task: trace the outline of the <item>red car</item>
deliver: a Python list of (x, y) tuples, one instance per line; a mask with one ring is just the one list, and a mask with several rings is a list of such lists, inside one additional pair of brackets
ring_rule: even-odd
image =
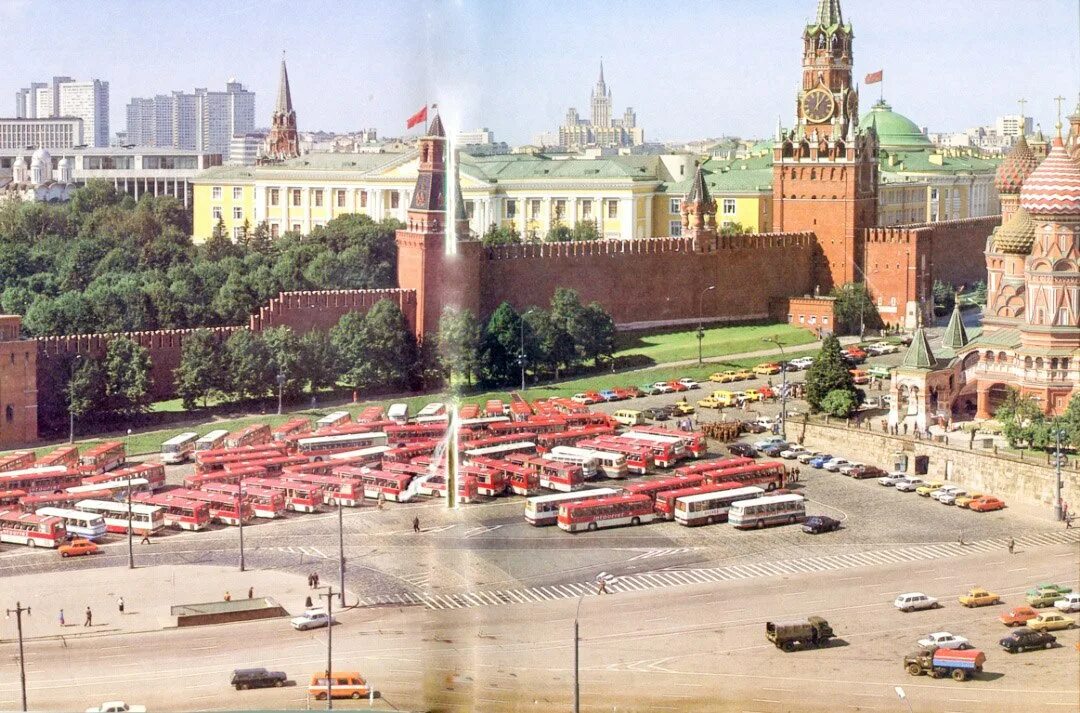
[(866, 360), (868, 356), (867, 352), (857, 347), (853, 346), (842, 350), (842, 354), (852, 361), (860, 363)]
[(676, 392), (680, 392), (687, 391), (688, 387), (684, 384), (678, 381), (670, 381), (666, 383)]
[(1012, 627), (1022, 626), (1028, 621), (1039, 615), (1037, 610), (1029, 606), (1017, 606), (1003, 613), (999, 616), (999, 620), (1007, 626)]
[(619, 387), (611, 389), (619, 399), (629, 399), (638, 397), (642, 394), (637, 388), (629, 387)]
[(971, 510), (981, 512), (991, 511), (1003, 509), (1005, 505), (1004, 501), (994, 496), (985, 495), (971, 501), (967, 507)]
[(773, 398), (778, 396), (777, 392), (772, 388), (766, 385), (767, 386), (761, 386), (756, 389), (759, 394), (765, 399)]

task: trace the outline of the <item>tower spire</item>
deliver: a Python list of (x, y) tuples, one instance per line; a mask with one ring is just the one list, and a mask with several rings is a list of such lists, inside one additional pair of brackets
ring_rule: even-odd
[(604, 75), (603, 61), (601, 56), (600, 63), (599, 82), (602, 86), (605, 82)]
[(840, 4), (840, 0), (819, 0), (817, 15), (817, 24), (825, 26), (843, 25), (842, 11)]
[(283, 50), (280, 68), (279, 88), (278, 91), (276, 109), (277, 113), (287, 114), (293, 111), (289, 81), (284, 51)]

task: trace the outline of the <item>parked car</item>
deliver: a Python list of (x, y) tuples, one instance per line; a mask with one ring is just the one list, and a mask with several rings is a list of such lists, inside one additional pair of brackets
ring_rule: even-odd
[(764, 400), (764, 395), (757, 389), (748, 389), (742, 392), (743, 400), (747, 402), (759, 402)]
[(972, 501), (985, 496), (983, 493), (975, 493), (969, 492), (958, 496), (957, 496), (954, 503), (957, 507), (964, 508), (968, 507)]
[(842, 458), (833, 458), (824, 464), (822, 468), (830, 472), (839, 472), (842, 467), (850, 464), (849, 460)]
[(1004, 501), (994, 496), (987, 495), (976, 499), (969, 502), (968, 509), (979, 512), (985, 512), (1003, 509), (1005, 505)]
[(850, 371), (854, 385), (864, 385), (869, 383), (870, 379), (869, 375), (866, 371), (859, 369), (851, 369)]
[(58, 549), (59, 554), (64, 558), (76, 556), (92, 555), (100, 552), (100, 547), (92, 541), (85, 539), (73, 539), (68, 543), (61, 545)]
[(780, 457), (784, 459), (793, 460), (806, 451), (804, 447), (798, 444), (791, 444), (780, 453)]
[(1060, 592), (1053, 588), (1045, 588), (1030, 591), (1026, 595), (1026, 600), (1027, 604), (1033, 607), (1038, 608), (1050, 607), (1063, 596), (1064, 593)]
[(689, 390), (687, 386), (681, 382), (676, 380), (665, 382), (672, 392), (683, 392)]
[(712, 396), (708, 396), (697, 401), (697, 407), (701, 409), (719, 409), (726, 405), (719, 400)]
[(920, 592), (911, 592), (898, 595), (893, 603), (896, 608), (904, 612), (911, 612), (917, 610), (931, 609), (941, 607), (937, 599)]
[(715, 372), (709, 376), (709, 380), (716, 383), (729, 383), (740, 380), (737, 376), (737, 372), (733, 370), (729, 370), (721, 372)]
[(798, 463), (807, 465), (821, 454), (819, 452), (811, 450), (807, 450), (797, 455), (796, 459)]
[(897, 491), (904, 492), (914, 492), (926, 482), (919, 478), (907, 477), (897, 482), (894, 487)]
[(770, 429), (756, 421), (743, 421), (741, 424), (741, 430), (749, 433), (758, 434), (763, 433)]
[(622, 396), (621, 398), (612, 388), (607, 390), (603, 390), (599, 392), (602, 399), (606, 402), (611, 402), (621, 400)]
[(700, 388), (700, 384), (695, 380), (688, 377), (683, 377), (678, 380), (679, 384), (680, 383), (688, 389), (696, 389)]
[(680, 401), (668, 407), (669, 413), (673, 416), (685, 416), (695, 414), (695, 408), (689, 403), (684, 401)]
[(958, 600), (961, 605), (971, 608), (998, 604), (1002, 602), (1000, 595), (990, 592), (983, 588), (972, 588), (964, 595), (959, 596)]
[(1035, 617), (1027, 622), (1027, 627), (1037, 631), (1050, 631), (1066, 629), (1071, 629), (1076, 627), (1076, 620), (1063, 614), (1056, 612), (1044, 612)]
[(770, 399), (775, 397), (779, 397), (779, 392), (773, 388), (767, 385), (757, 387), (756, 391), (761, 395), (762, 399)]
[(661, 392), (657, 390), (653, 384), (644, 384), (637, 388), (640, 392), (640, 395), (645, 396), (650, 396), (659, 394)]
[(780, 443), (784, 443), (784, 439), (781, 436), (773, 435), (764, 438), (754, 443), (754, 447), (760, 451), (772, 445)]
[(952, 634), (948, 632), (935, 632), (917, 641), (918, 645), (925, 648), (933, 647), (957, 650), (965, 650), (973, 647), (968, 639), (964, 637)]
[(669, 420), (670, 417), (666, 409), (654, 407), (643, 409), (642, 413), (646, 418), (657, 421), (664, 421)]
[(732, 456), (741, 457), (748, 457), (753, 458), (758, 455), (757, 451), (751, 444), (740, 442), (732, 443), (727, 446), (728, 451)]
[(878, 478), (879, 484), (889, 487), (894, 487), (901, 482), (907, 480), (907, 476), (902, 473), (894, 472)]
[(735, 371), (736, 380), (749, 380), (754, 378), (754, 375), (753, 371), (746, 369), (742, 369)]
[(840, 465), (838, 472), (843, 475), (850, 476), (853, 470), (857, 468), (861, 467), (865, 464), (858, 462), (850, 462)]
[(1054, 647), (1056, 643), (1056, 637), (1045, 631), (1034, 630), (1026, 626), (1013, 631), (1007, 636), (999, 640), (999, 644), (1010, 654), (1037, 649), (1049, 649)]
[(1057, 592), (1060, 594), (1066, 594), (1073, 591), (1071, 587), (1054, 583), (1042, 582), (1037, 584), (1031, 589), (1027, 590), (1026, 594), (1030, 595), (1045, 590), (1052, 590)]
[(1061, 599), (1056, 600), (1053, 605), (1057, 610), (1064, 612), (1075, 612), (1080, 611), (1080, 593), (1074, 592), (1065, 594)]
[(967, 491), (963, 489), (957, 488), (958, 489), (949, 490), (941, 493), (937, 498), (938, 502), (944, 505), (955, 505), (957, 498), (965, 495)]
[(276, 671), (271, 672), (264, 668), (249, 668), (247, 669), (237, 669), (233, 671), (230, 683), (236, 690), (242, 690), (265, 687), (282, 687), (287, 680), (287, 676), (284, 672)]
[(791, 446), (787, 443), (782, 441), (781, 442), (772, 444), (764, 449), (760, 449), (761, 453), (765, 456), (773, 458), (779, 457), (782, 452)]
[(801, 357), (791, 360), (789, 363), (794, 366), (800, 370), (808, 369), (814, 362), (814, 357)]
[(916, 494), (925, 497), (930, 497), (932, 493), (943, 487), (944, 483), (937, 481), (929, 481), (916, 488)]
[(675, 390), (669, 382), (656, 382), (652, 384), (655, 392), (660, 394), (669, 393), (673, 393)]
[(819, 534), (834, 531), (840, 529), (841, 525), (840, 521), (830, 517), (818, 515), (814, 515), (806, 518), (802, 526), (802, 531), (811, 534)]
[(877, 478), (883, 475), (884, 471), (882, 469), (872, 465), (860, 465), (850, 469), (851, 470), (846, 474), (855, 479), (862, 479)]
[(868, 356), (867, 352), (856, 346), (851, 346), (841, 350), (841, 356), (855, 363), (860, 363), (866, 360)]
[(935, 490), (930, 493), (930, 498), (939, 501), (944, 496), (958, 491), (965, 492), (959, 485), (946, 484)]
[(317, 628), (326, 627), (336, 620), (332, 619), (325, 609), (314, 608), (306, 610), (298, 616), (290, 620), (290, 624), (295, 630), (302, 631)]
[(573, 402), (586, 405), (590, 405), (598, 403), (598, 399), (593, 397), (588, 393), (582, 392), (574, 394), (571, 398)]
[(1038, 615), (1038, 611), (1032, 607), (1024, 605), (1025, 606), (1017, 606), (999, 615), (999, 620), (1008, 627), (1016, 627), (1021, 626)]
[(781, 369), (780, 363), (772, 362), (768, 362), (757, 365), (753, 369), (753, 373), (759, 375), (764, 375), (766, 376), (780, 373)]
[(99, 706), (86, 709), (86, 713), (146, 713), (146, 707), (141, 705), (129, 705), (122, 701), (108, 701), (103, 703)]
[(796, 372), (800, 370), (800, 367), (794, 365), (790, 362), (786, 361), (778, 362), (782, 372)]
[(821, 469), (834, 458), (829, 454), (823, 453), (814, 457), (809, 463), (810, 466), (816, 469)]
[(612, 390), (623, 399), (628, 399), (639, 398), (645, 394), (636, 386), (630, 386), (628, 387), (618, 387)]

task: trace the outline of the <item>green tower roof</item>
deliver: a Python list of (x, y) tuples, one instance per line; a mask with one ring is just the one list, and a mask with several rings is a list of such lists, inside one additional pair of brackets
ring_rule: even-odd
[(929, 370), (934, 368), (936, 364), (936, 359), (932, 352), (923, 327), (919, 326), (916, 330), (912, 343), (903, 360), (900, 368), (909, 369), (916, 369)]
[(969, 340), (965, 327), (962, 320), (958, 302), (955, 306), (943, 336), (942, 343), (945, 348), (957, 351), (967, 345)]

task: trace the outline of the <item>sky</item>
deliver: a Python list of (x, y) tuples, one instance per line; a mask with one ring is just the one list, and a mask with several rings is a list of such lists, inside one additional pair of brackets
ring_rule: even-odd
[[(816, 9), (816, 0), (382, 0), (97, 0), (81, 3), (46, 0), (0, 0), (0, 25), (5, 27), (9, 50), (0, 56), (0, 116), (13, 116), (16, 89), (58, 75), (109, 80), (112, 134), (124, 128), (130, 98), (204, 87), (220, 90), (232, 76), (257, 93), (257, 125), (267, 126), (276, 94), (280, 58), (285, 51), (300, 129), (342, 131), (373, 127), (383, 136), (403, 135), (405, 118), (427, 103), (437, 102), (449, 130), (488, 127), (509, 144), (528, 143), (538, 132), (555, 130), (571, 105), (585, 115), (602, 57), (616, 117), (632, 105), (649, 141), (670, 141), (730, 135), (761, 137), (772, 135), (778, 116), (791, 125), (800, 70), (802, 29)], [(1027, 98), (1027, 110), (1049, 134), (1056, 120), (1055, 96), (1067, 96), (1066, 114), (1076, 106), (1080, 86), (1080, 0), (843, 0), (844, 19), (854, 25), (856, 77), (884, 69), (884, 97), (899, 111), (931, 131), (955, 131), (992, 122), (997, 115), (1017, 112), (1017, 98)], [(863, 87), (862, 110), (878, 98), (879, 87)]]

